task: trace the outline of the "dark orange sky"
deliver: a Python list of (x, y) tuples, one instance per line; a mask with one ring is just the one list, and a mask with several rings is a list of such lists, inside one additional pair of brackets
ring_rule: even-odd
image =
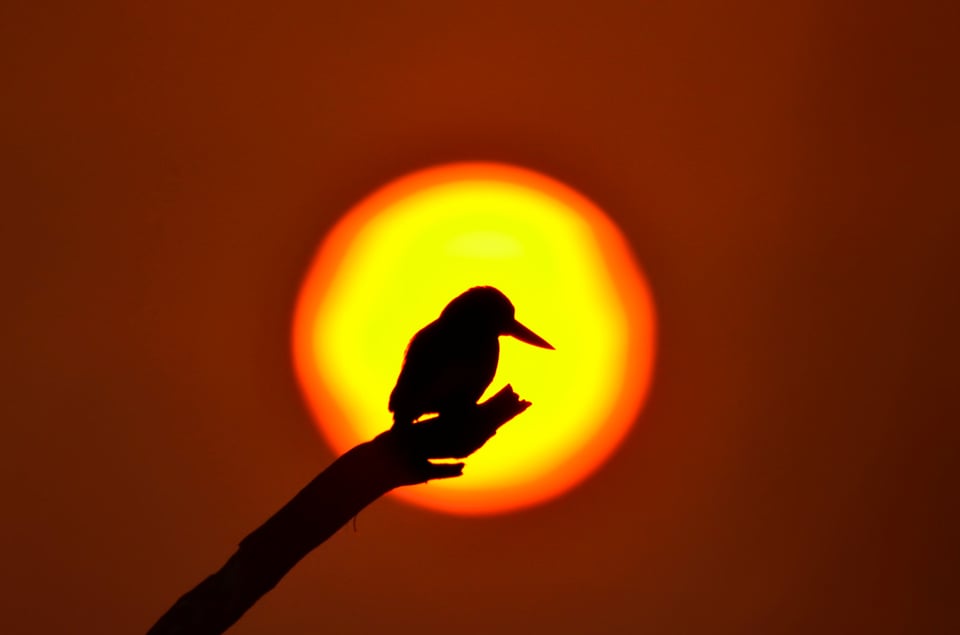
[(521, 3), (395, 3), (397, 7), (231, 3), (215, 8), (188, 3), (7, 3), (0, 9), (2, 165), (3, 413), (0, 633), (141, 633), (181, 594), (220, 566), (241, 539), (334, 458), (313, 429), (294, 382), (289, 351), (291, 313), (299, 281), (323, 232), (358, 199), (389, 179), (431, 164), (464, 159), (498, 160), (534, 168), (565, 181), (597, 201), (623, 227), (650, 278), (660, 317), (659, 359), (649, 404), (625, 445), (596, 476), (560, 500), (519, 514), (481, 519), (444, 517), (382, 499), (304, 561), (233, 629), (235, 633), (691, 633), (935, 633), (956, 631), (958, 436), (956, 403), (958, 195), (957, 10), (946, 3), (801, 3)]

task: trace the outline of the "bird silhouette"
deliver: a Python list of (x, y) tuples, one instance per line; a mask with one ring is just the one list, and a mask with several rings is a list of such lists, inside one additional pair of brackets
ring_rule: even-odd
[(389, 400), (389, 409), (394, 415), (394, 428), (408, 426), (425, 413), (453, 414), (465, 412), (473, 407), (494, 378), (499, 360), (499, 335), (509, 335), (532, 345), (553, 350), (552, 345), (516, 320), (514, 306), (502, 292), (491, 286), (473, 287), (455, 298), (444, 308), (439, 317), (415, 334), (407, 348), (402, 368)]

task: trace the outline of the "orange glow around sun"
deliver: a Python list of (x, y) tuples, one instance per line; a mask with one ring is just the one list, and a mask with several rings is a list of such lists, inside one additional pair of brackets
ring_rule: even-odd
[(557, 347), (555, 351), (533, 347), (503, 336), (498, 372), (483, 400), (508, 383), (532, 405), (466, 461), (464, 476), (394, 490), (393, 495), (416, 505), (456, 514), (491, 514), (519, 509), (554, 498), (586, 478), (612, 454), (638, 416), (650, 383), (654, 352), (654, 307), (647, 284), (622, 234), (599, 208), (566, 185), (536, 172), (502, 164), (462, 163), (423, 170), (388, 184), (351, 209), (326, 236), (307, 274), (294, 314), (293, 351), (297, 376), (321, 433), (339, 454), (391, 427), (387, 403), (411, 336), (437, 317), (448, 301), (472, 286), (495, 285), (515, 304), (517, 319)]

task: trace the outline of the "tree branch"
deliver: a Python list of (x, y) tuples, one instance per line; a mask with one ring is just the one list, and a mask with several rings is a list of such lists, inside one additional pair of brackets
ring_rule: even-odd
[(369, 504), (395, 487), (423, 483), (432, 479), (456, 477), (462, 474), (463, 463), (432, 463), (428, 459), (459, 459), (470, 455), (487, 442), (501, 426), (529, 407), (508, 385), (484, 403), (454, 420), (447, 417), (436, 417), (402, 429), (392, 429), (348, 451), (317, 476), (266, 522), (242, 540), (237, 551), (221, 568), (179, 599), (149, 631), (148, 635), (220, 634), (231, 626), (305, 556), (328, 538)]

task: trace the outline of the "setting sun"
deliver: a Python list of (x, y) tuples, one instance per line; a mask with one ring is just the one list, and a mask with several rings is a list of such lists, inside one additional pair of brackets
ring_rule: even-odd
[(440, 511), (464, 514), (498, 513), (537, 504), (563, 493), (597, 469), (619, 444), (638, 415), (650, 383), (654, 351), (654, 307), (647, 284), (622, 234), (598, 207), (568, 187), (539, 173), (500, 164), (464, 163), (424, 170), (390, 183), (351, 209), (326, 236), (305, 278), (294, 316), (293, 350), (297, 376), (321, 433), (339, 453), (388, 429), (393, 422), (386, 406), (411, 336), (435, 318), (449, 301), (472, 286), (491, 285), (503, 291), (516, 307), (516, 318), (555, 346), (554, 352), (530, 346), (502, 336), (499, 367), (484, 399), (508, 383), (534, 405), (467, 460), (464, 476), (396, 490), (393, 494), (406, 501)]

